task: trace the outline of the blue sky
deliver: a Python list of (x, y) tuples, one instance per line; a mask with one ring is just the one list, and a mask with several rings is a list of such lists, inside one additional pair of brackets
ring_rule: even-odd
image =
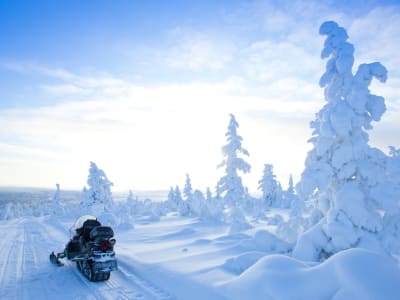
[(243, 138), (243, 145), (250, 153), (251, 174), (244, 176), (245, 183), (255, 192), (265, 162), (273, 164), (275, 172), (285, 187), (291, 172), (296, 179), (300, 176), (309, 146), (306, 141), (312, 135), (308, 125), (314, 115), (324, 105), (323, 92), (317, 85), (326, 62), (319, 58), (324, 38), (318, 35), (319, 25), (326, 20), (334, 20), (346, 28), (355, 47), (356, 66), (365, 62), (380, 61), (389, 69), (389, 80), (385, 85), (373, 83), (372, 92), (385, 97), (388, 111), (370, 134), (372, 144), (386, 151), (387, 145), (399, 146), (400, 60), (397, 47), (400, 43), (400, 5), (398, 1), (129, 1), (0, 1), (0, 174), (0, 186), (28, 186), (51, 187), (58, 181), (65, 188), (83, 188), (91, 159), (108, 174), (117, 189), (167, 189), (172, 185), (183, 185), (186, 173), (190, 174), (194, 187), (214, 187), (222, 171), (215, 168), (222, 159), (221, 148), (225, 142), (225, 133), (229, 120), (229, 113), (234, 113), (240, 125), (239, 132)]

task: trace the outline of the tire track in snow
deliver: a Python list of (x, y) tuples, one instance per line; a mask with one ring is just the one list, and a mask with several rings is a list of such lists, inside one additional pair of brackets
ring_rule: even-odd
[(43, 240), (39, 229), (38, 223), (28, 220), (21, 224), (24, 230), (23, 231), (23, 246), (18, 260), (20, 261), (19, 266), (21, 273), (20, 280), (20, 284), (18, 288), (18, 299), (31, 299), (33, 295), (31, 294), (32, 289), (38, 291), (34, 297), (36, 298), (47, 297), (51, 294), (46, 283), (39, 278), (47, 273), (42, 271), (44, 262), (37, 247)]
[(0, 298), (6, 299), (10, 293), (16, 298), (16, 292), (14, 287), (16, 282), (18, 282), (20, 274), (18, 271), (18, 259), (20, 255), (23, 245), (23, 241), (19, 240), (22, 233), (23, 233), (20, 226), (21, 220), (14, 220), (10, 222), (10, 226), (4, 226), (4, 230), (2, 227), (2, 232), (5, 232), (5, 236), (2, 237), (3, 241), (2, 246), (0, 250), (0, 257), (3, 257), (0, 261), (0, 286), (2, 287), (0, 290)]

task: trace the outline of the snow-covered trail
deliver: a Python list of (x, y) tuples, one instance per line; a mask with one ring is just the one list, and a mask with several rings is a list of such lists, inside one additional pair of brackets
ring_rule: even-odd
[(52, 250), (61, 251), (68, 238), (68, 231), (58, 221), (46, 220), (39, 218), (29, 218), (27, 219), (18, 219), (0, 223), (0, 231), (2, 238), (0, 242), (0, 299), (113, 299), (174, 299), (169, 294), (163, 291), (152, 283), (136, 274), (133, 266), (119, 260), (120, 266), (118, 271), (112, 272), (110, 280), (106, 282), (90, 282), (80, 274), (73, 263), (69, 262), (63, 267), (58, 267), (50, 264), (48, 256)]

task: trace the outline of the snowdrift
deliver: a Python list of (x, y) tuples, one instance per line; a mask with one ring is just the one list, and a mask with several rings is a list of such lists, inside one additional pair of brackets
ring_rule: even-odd
[(400, 270), (397, 264), (392, 258), (362, 249), (349, 249), (333, 256), (321, 264), (309, 264), (284, 255), (272, 255), (264, 257), (237, 278), (223, 285), (223, 289), (227, 298), (232, 299), (332, 299), (336, 300), (343, 299), (400, 299)]

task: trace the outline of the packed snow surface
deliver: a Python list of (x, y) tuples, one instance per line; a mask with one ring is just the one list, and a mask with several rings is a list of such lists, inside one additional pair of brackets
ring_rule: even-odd
[(184, 299), (398, 299), (400, 294), (400, 269), (396, 260), (384, 255), (361, 249), (352, 249), (340, 252), (322, 263), (299, 261), (285, 254), (289, 246), (267, 230), (265, 224), (252, 224), (256, 227), (240, 233), (229, 233), (229, 227), (221, 223), (203, 222), (198, 219), (182, 217), (172, 214), (155, 221), (144, 218), (137, 221), (134, 228), (119, 227), (115, 229), (117, 244), (115, 248), (119, 264), (119, 270), (112, 273), (109, 282), (89, 282), (76, 268), (74, 263), (67, 261), (63, 268), (50, 264), (48, 257), (51, 250), (62, 251), (69, 237), (69, 229), (75, 220), (67, 217), (57, 218), (51, 216), (41, 217), (29, 217), (0, 221), (0, 231), (2, 235), (0, 242), (0, 299)]

